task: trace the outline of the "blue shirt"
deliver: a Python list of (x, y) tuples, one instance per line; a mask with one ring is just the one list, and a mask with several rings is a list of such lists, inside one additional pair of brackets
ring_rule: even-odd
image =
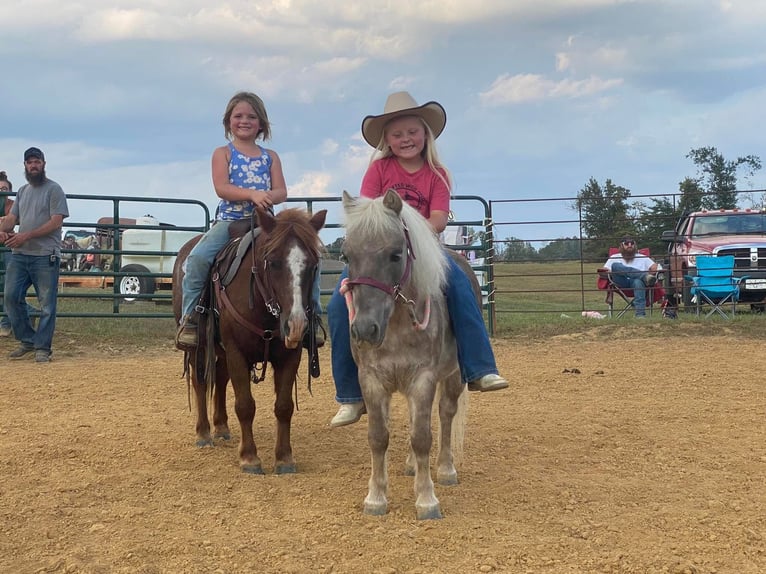
[[(229, 164), (229, 183), (242, 188), (269, 192), (271, 188), (271, 177), (270, 170), (272, 162), (267, 150), (260, 145), (261, 155), (256, 157), (250, 157), (237, 150), (231, 141), (228, 145), (230, 157)], [(249, 201), (228, 201), (223, 199), (219, 202), (216, 219), (221, 220), (237, 220), (250, 217), (254, 210), (254, 204)]]

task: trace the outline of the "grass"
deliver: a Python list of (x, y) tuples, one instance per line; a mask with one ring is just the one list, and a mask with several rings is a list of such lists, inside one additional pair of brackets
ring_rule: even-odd
[[(749, 305), (741, 305), (734, 320), (726, 320), (719, 317), (703, 318), (681, 312), (677, 320), (663, 319), (657, 310), (643, 321), (638, 321), (629, 314), (622, 318), (601, 320), (581, 317), (582, 310), (594, 310), (607, 314), (604, 294), (596, 289), (596, 265), (573, 262), (545, 262), (541, 263), (501, 263), (495, 267), (496, 299), (495, 337), (522, 340), (542, 340), (556, 336), (586, 333), (590, 337), (607, 339), (641, 337), (686, 337), (702, 335), (766, 338), (766, 315), (750, 313)], [(176, 322), (170, 317), (159, 317), (155, 315), (171, 313), (170, 300), (164, 299), (159, 302), (144, 300), (119, 304), (120, 315), (113, 315), (108, 318), (59, 316), (57, 320), (57, 345), (64, 339), (70, 346), (95, 348), (109, 352), (136, 352), (156, 348), (173, 348)], [(111, 295), (111, 290), (91, 289), (67, 289), (59, 301), (59, 313), (66, 314), (113, 314), (114, 302), (103, 295)], [(125, 314), (146, 316), (128, 318)], [(322, 300), (326, 310), (327, 296)]]
[(752, 313), (748, 304), (739, 305), (734, 320), (727, 320), (717, 316), (705, 318), (681, 311), (677, 320), (663, 319), (656, 304), (653, 315), (638, 321), (629, 313), (619, 319), (594, 319), (581, 317), (582, 310), (594, 310), (606, 315), (607, 309), (603, 292), (596, 288), (596, 271), (600, 265), (571, 261), (561, 262), (502, 263), (495, 266), (495, 292), (496, 308), (495, 337), (542, 339), (554, 336), (587, 332), (593, 336), (606, 338), (640, 336), (656, 336), (665, 337), (699, 335), (732, 335), (757, 338), (766, 336), (766, 315)]

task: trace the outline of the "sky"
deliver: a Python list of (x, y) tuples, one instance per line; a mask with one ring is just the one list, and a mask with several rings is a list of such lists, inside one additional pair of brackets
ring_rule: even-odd
[[(272, 139), (264, 144), (281, 155), (290, 197), (337, 198), (344, 189), (356, 195), (372, 149), (361, 139), (360, 126), (365, 115), (381, 114), (388, 93), (407, 89), (420, 104), (435, 99), (447, 110), (447, 127), (437, 143), (440, 156), (453, 175), (455, 195), (479, 196), (489, 201), (574, 197), (590, 178), (627, 187), (634, 196), (675, 193), (681, 180), (696, 175), (696, 166), (686, 156), (691, 149), (712, 145), (727, 159), (753, 154), (765, 161), (766, 41), (766, 3), (762, 0), (362, 0), (236, 0), (213, 2), (206, 0), (81, 0), (77, 2), (19, 0), (0, 4), (0, 165), (17, 188), (24, 182), (22, 154), (32, 144), (45, 151), (48, 176), (61, 184), (67, 194), (178, 198), (202, 201), (213, 211), (217, 202), (211, 183), (210, 160), (213, 149), (225, 142), (221, 121), (228, 99), (239, 90), (254, 91), (264, 99), (272, 126)], [(511, 222), (573, 218), (569, 202), (492, 203), (499, 237), (571, 236), (571, 227), (515, 226)], [(198, 225), (201, 211), (176, 205), (128, 203), (120, 208), (123, 218), (148, 214), (178, 225)], [(112, 215), (112, 203), (70, 201), (70, 224)], [(748, 181), (740, 177), (739, 188), (766, 189), (764, 170)], [(454, 203), (458, 218), (474, 218), (476, 202)], [(338, 203), (327, 203), (329, 220), (339, 222)]]

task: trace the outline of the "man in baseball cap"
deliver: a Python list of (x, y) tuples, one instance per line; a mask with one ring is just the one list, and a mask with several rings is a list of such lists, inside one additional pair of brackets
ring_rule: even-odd
[(35, 147), (29, 147), (24, 153), (24, 160), (25, 162), (32, 158), (36, 158), (45, 161), (45, 158), (43, 152), (39, 148)]
[[(45, 170), (46, 165), (43, 152), (39, 148), (31, 147), (24, 152), (25, 177), (28, 183), (18, 190), (16, 199), (10, 211), (0, 224), (0, 242), (11, 249), (5, 275), (5, 304), (15, 338), (20, 342), (19, 347), (8, 355), (12, 359), (21, 359), (33, 354), (36, 363), (49, 363), (52, 353), (51, 349), (56, 320), (58, 285), (61, 251), (61, 231), (64, 219), (69, 216), (66, 196), (60, 185), (47, 177)], [(29, 286), (34, 286), (40, 306), (40, 317), (36, 330), (32, 325), (25, 302)]]

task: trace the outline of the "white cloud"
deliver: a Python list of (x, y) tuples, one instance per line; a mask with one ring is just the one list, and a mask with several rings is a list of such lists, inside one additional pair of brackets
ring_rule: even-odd
[(610, 90), (621, 85), (623, 80), (617, 79), (603, 79), (592, 76), (583, 80), (566, 79), (555, 81), (538, 74), (521, 74), (512, 76), (505, 74), (496, 79), (488, 90), (479, 94), (480, 100), (485, 106), (499, 106), (560, 98), (578, 98), (596, 95), (601, 92)]
[(330, 156), (336, 154), (340, 146), (339, 146), (338, 142), (332, 139), (324, 139), (321, 144), (319, 153), (324, 156)]
[(290, 196), (295, 197), (319, 197), (332, 195), (333, 196), (337, 195), (337, 190), (331, 190), (332, 178), (331, 174), (327, 172), (322, 172), (308, 171), (303, 173), (300, 179), (296, 183), (291, 183), (288, 187)]

